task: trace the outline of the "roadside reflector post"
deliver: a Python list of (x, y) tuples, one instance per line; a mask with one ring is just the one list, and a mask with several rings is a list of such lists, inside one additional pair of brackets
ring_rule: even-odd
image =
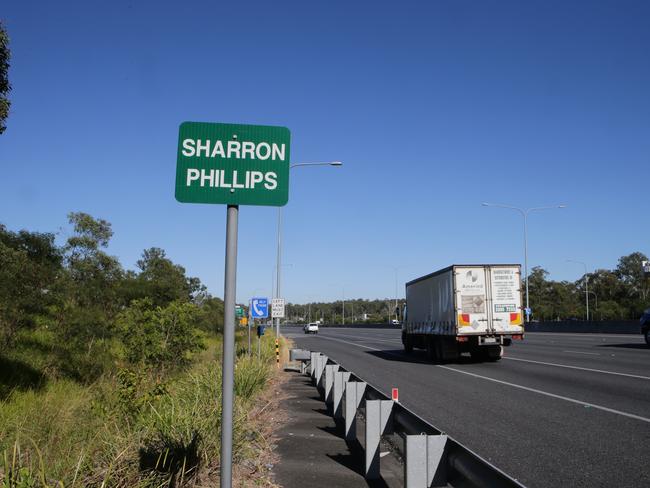
[(365, 431), (365, 479), (380, 479), (380, 442), (382, 435), (392, 433), (392, 414), (394, 402), (391, 400), (366, 400), (365, 418), (366, 422)]
[(344, 372), (338, 371), (334, 373), (334, 382), (333, 405), (332, 409), (333, 413), (333, 417), (336, 419), (341, 419), (343, 416), (342, 410), (343, 410), (341, 405), (345, 386), (346, 382), (348, 381), (351, 374), (350, 372)]
[(275, 341), (276, 357), (276, 364), (279, 369), (280, 362), (279, 353), (279, 340), (277, 336), (276, 337)]
[(366, 382), (349, 381), (345, 383), (344, 419), (345, 417), (345, 441), (352, 441), (356, 440), (356, 414), (364, 395), (366, 387)]
[(405, 435), (405, 457), (404, 472), (405, 488), (418, 488), (443, 487), (447, 486), (448, 477), (447, 468), (447, 435)]
[(393, 401), (395, 402), (399, 402), (399, 397), (398, 388), (392, 388), (392, 392), (391, 396)]

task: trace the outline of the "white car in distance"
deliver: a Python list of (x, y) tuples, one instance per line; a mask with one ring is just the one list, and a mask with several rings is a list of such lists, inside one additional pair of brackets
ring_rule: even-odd
[(318, 329), (319, 329), (318, 323), (309, 323), (304, 326), (304, 333), (307, 334), (311, 333), (316, 334), (318, 333)]

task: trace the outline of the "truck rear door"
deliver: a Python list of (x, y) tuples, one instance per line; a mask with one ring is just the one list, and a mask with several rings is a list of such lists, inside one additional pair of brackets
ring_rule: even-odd
[(489, 276), (488, 304), (490, 311), (491, 325), (495, 333), (523, 333), (522, 323), (521, 294), (521, 274), (519, 266), (494, 266), (487, 269)]
[(463, 267), (457, 266), (454, 271), (455, 273), (455, 283), (458, 329), (458, 334), (484, 334), (489, 332), (489, 321), (487, 303), (487, 290), (486, 285), (488, 277), (486, 267)]

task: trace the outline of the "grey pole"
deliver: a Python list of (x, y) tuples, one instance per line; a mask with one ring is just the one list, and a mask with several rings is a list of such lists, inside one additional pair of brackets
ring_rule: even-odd
[(342, 305), (342, 322), (344, 326), (345, 324), (345, 295), (344, 290), (343, 288)]
[(225, 268), (224, 301), (223, 363), (222, 368), (222, 406), (221, 435), (220, 484), (221, 488), (232, 488), (232, 457), (233, 423), (234, 371), (235, 313), (237, 253), (238, 225), (238, 205), (228, 205), (227, 210), (226, 239)]
[(248, 354), (250, 357), (251, 353), (251, 332), (252, 312), (252, 300), (249, 300), (249, 304), (248, 325)]
[(586, 303), (586, 307), (587, 321), (589, 321), (589, 299), (588, 280), (588, 275), (586, 271), (585, 273), (585, 285)]
[[(528, 274), (527, 251), (527, 217), (530, 212), (535, 211), (557, 208), (566, 208), (566, 205), (563, 204), (551, 206), (528, 208), (525, 209), (507, 205), (484, 202), (480, 205), (488, 207), (497, 207), (511, 209), (520, 212), (524, 219), (524, 250), (525, 254), (524, 258), (525, 264), (525, 277), (526, 299), (526, 309), (529, 309), (529, 287)], [(528, 315), (524, 313), (525, 317), (525, 321), (527, 321)]]
[[(278, 207), (278, 231), (276, 265), (276, 291), (275, 298), (282, 298), (281, 293), (281, 238), (282, 216), (282, 207)], [(321, 162), (295, 163), (290, 165), (290, 170), (296, 167), (311, 166), (342, 166), (342, 162), (337, 161), (331, 162)], [(280, 318), (276, 318), (276, 337), (279, 337), (280, 333)]]
[(584, 265), (583, 266), (585, 271), (584, 278), (585, 285), (586, 307), (586, 319), (588, 322), (589, 318), (589, 300), (588, 279), (588, 275), (587, 266), (585, 262), (573, 260), (567, 260), (567, 262), (571, 262)]
[[(598, 309), (598, 298), (596, 293), (592, 291), (589, 291), (588, 294), (593, 294), (595, 298), (595, 309), (593, 310), (597, 311)], [(592, 318), (593, 320), (593, 315), (595, 314), (592, 314)]]
[(395, 267), (395, 308), (394, 306), (395, 319), (398, 320), (397, 311), (398, 291), (398, 269), (399, 268)]
[[(282, 219), (282, 207), (278, 207), (278, 220), (277, 243), (276, 270), (276, 298), (281, 298), (281, 241)], [(279, 337), (280, 333), (279, 326), (280, 328), (280, 318), (276, 318), (276, 337)]]
[[(528, 211), (522, 211), (520, 210), (524, 218), (524, 244), (525, 254), (524, 258), (525, 264), (525, 280), (526, 302), (526, 312), (529, 308), (529, 283), (527, 255), (527, 219)], [(528, 313), (524, 313), (525, 318), (524, 319), (527, 323), (530, 317)]]

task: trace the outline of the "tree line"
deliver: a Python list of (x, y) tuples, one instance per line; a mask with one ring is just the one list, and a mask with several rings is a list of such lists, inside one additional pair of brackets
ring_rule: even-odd
[[(650, 277), (643, 273), (642, 262), (648, 259), (642, 252), (634, 252), (619, 259), (615, 270), (598, 269), (581, 277), (575, 281), (556, 281), (548, 279), (549, 273), (541, 267), (533, 267), (529, 276), (529, 299), (533, 320), (547, 321), (554, 320), (586, 319), (586, 289), (588, 293), (590, 305), (589, 320), (623, 320), (638, 319), (646, 308), (650, 307)], [(303, 304), (287, 304), (287, 321), (298, 323), (320, 320), (326, 323), (342, 323), (345, 315), (345, 323), (386, 323), (395, 318), (395, 298), (385, 298), (372, 300), (362, 299), (340, 300), (332, 302), (314, 302)], [(525, 304), (525, 286), (522, 280), (522, 290)], [(398, 299), (396, 304), (401, 305), (405, 299)]]
[[(319, 321), (323, 323), (338, 324), (345, 322), (346, 324), (359, 323), (386, 323), (395, 318), (395, 312), (396, 302), (395, 298), (373, 299), (373, 300), (357, 298), (358, 299), (341, 300), (333, 302), (315, 302), (304, 304), (289, 303), (286, 307), (287, 321), (295, 323), (303, 323)], [(404, 299), (397, 299), (397, 305), (403, 303)]]
[(540, 267), (533, 267), (529, 277), (529, 296), (533, 319), (544, 320), (586, 319), (586, 308), (587, 294), (589, 298), (589, 320), (627, 320), (638, 319), (645, 309), (650, 307), (650, 277), (644, 274), (642, 262), (649, 260), (642, 252), (636, 252), (620, 257), (615, 269), (598, 269), (583, 276), (574, 282), (549, 280), (547, 271)]
[(86, 381), (95, 379), (118, 360), (125, 361), (131, 365), (162, 369), (182, 364), (194, 352), (202, 347), (201, 333), (212, 333), (223, 325), (223, 301), (210, 296), (198, 278), (187, 276), (184, 268), (170, 260), (163, 249), (154, 247), (144, 250), (135, 270), (125, 269), (116, 257), (109, 255), (106, 251), (113, 233), (110, 223), (78, 211), (67, 216), (73, 232), (62, 245), (57, 244), (55, 234), (22, 230), (13, 232), (0, 223), (0, 358), (11, 356), (11, 351), (27, 347), (48, 349), (38, 356), (48, 358), (39, 368), (48, 372), (48, 376), (63, 376)]

